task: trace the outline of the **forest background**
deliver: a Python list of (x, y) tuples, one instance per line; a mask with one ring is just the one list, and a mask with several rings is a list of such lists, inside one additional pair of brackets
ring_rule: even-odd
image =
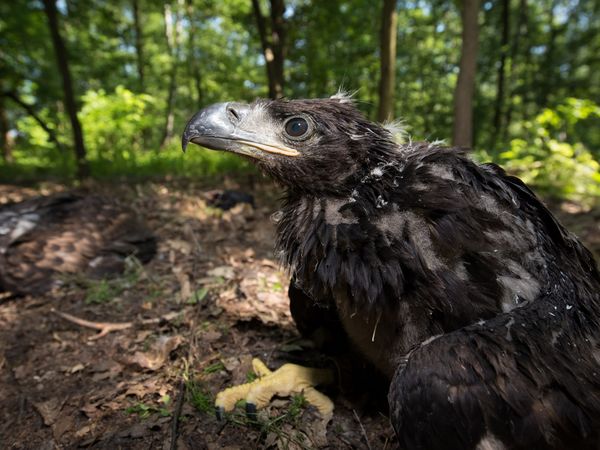
[(168, 2), (153, 0), (21, 0), (0, 3), (0, 182), (54, 180), (70, 182), (89, 177), (113, 180), (176, 177), (207, 178), (254, 171), (247, 163), (220, 153), (193, 150), (184, 156), (180, 149), (180, 135), (187, 119), (200, 108), (214, 102), (232, 100), (250, 101), (257, 97), (328, 97), (341, 88), (353, 92), (359, 108), (373, 120), (400, 120), (413, 140), (442, 140), (450, 144), (473, 147), (476, 159), (497, 161), (535, 187), (546, 197), (593, 203), (600, 197), (600, 0), (416, 0), (346, 0), (177, 0)]

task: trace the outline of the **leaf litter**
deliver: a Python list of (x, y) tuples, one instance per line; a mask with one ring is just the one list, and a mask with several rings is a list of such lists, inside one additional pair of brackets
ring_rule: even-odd
[[(252, 380), (251, 359), (258, 356), (274, 369), (311, 346), (297, 335), (290, 315), (287, 294), (288, 279), (273, 256), (274, 224), (269, 218), (277, 206), (277, 191), (272, 185), (252, 183), (257, 207), (241, 204), (225, 212), (206, 205), (208, 189), (191, 181), (129, 185), (96, 185), (94, 189), (134, 206), (159, 237), (158, 254), (151, 263), (109, 283), (101, 296), (89, 297), (93, 284), (69, 279), (59, 288), (42, 296), (0, 300), (0, 443), (7, 448), (124, 448), (235, 449), (258, 448), (283, 449), (328, 448), (396, 448), (397, 444), (384, 411), (362, 410), (339, 393), (333, 397), (337, 408), (326, 429), (314, 409), (306, 407), (300, 399), (277, 399), (258, 415), (258, 421), (251, 424), (239, 408), (224, 422), (215, 419), (212, 406), (216, 393), (228, 386)], [(46, 184), (37, 189), (0, 185), (0, 203), (64, 190), (65, 186)], [(584, 216), (577, 215), (577, 224), (583, 237), (596, 245), (600, 235), (596, 210)], [(225, 180), (224, 187), (239, 188), (235, 181)]]

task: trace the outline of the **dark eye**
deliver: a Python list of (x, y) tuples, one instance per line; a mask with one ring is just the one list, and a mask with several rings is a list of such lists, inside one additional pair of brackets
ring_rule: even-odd
[(287, 120), (285, 124), (285, 131), (287, 135), (293, 138), (298, 138), (302, 137), (307, 134), (309, 129), (309, 125), (307, 120), (301, 117), (294, 117)]

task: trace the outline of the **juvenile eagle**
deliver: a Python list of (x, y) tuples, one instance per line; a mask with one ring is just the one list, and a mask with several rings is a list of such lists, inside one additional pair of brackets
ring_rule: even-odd
[(156, 242), (153, 235), (132, 210), (125, 208), (99, 196), (72, 192), (67, 192), (46, 196), (35, 197), (21, 202), (0, 205), (0, 292), (7, 291), (16, 294), (35, 294), (47, 291), (60, 282), (59, 274), (79, 273), (94, 277), (102, 277), (124, 271), (126, 256), (136, 256), (142, 263), (151, 260), (156, 251)]
[[(462, 149), (424, 143), (397, 144), (389, 130), (364, 118), (346, 98), (310, 100), (258, 100), (251, 104), (223, 103), (204, 108), (189, 121), (183, 136), (183, 147), (192, 142), (208, 148), (233, 152), (248, 158), (285, 188), (285, 199), (278, 228), (277, 247), (294, 280), (291, 287), (292, 309), (300, 331), (307, 332), (331, 323), (332, 310), (353, 347), (385, 375), (390, 384), (388, 397), (391, 419), (402, 449), (541, 449), (545, 448), (600, 449), (600, 277), (592, 256), (576, 238), (564, 229), (526, 185), (494, 164), (476, 165)], [(236, 396), (248, 394), (250, 405), (262, 406), (275, 389), (240, 386), (232, 391)], [(233, 407), (221, 397), (217, 406)]]

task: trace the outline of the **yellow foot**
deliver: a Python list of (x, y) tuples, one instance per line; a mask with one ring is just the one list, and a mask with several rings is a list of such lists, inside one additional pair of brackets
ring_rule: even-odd
[(328, 421), (332, 417), (334, 406), (332, 401), (325, 395), (316, 390), (313, 386), (325, 384), (330, 384), (334, 382), (334, 374), (332, 370), (326, 369), (309, 368), (293, 364), (285, 364), (273, 372), (259, 359), (255, 358), (252, 360), (253, 370), (260, 377), (251, 382), (226, 389), (217, 394), (215, 403), (217, 418), (221, 419), (224, 413), (234, 409), (236, 403), (241, 400), (246, 400), (246, 413), (251, 416), (256, 415), (256, 410), (265, 407), (274, 395), (283, 396), (289, 396), (293, 394), (302, 394), (307, 402), (317, 408), (324, 420)]

